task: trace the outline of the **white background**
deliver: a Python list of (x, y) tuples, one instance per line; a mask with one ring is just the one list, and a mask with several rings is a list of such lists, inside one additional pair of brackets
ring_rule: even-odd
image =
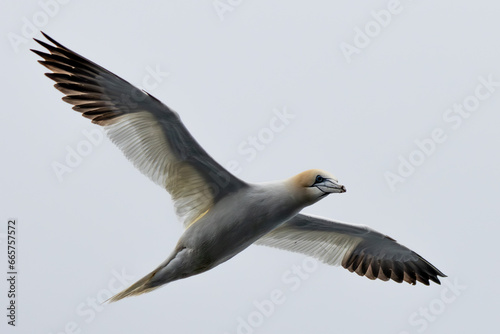
[[(2, 58), (0, 130), (1, 135), (0, 266), (6, 277), (6, 219), (18, 218), (18, 309), (16, 329), (6, 324), (7, 286), (5, 278), (0, 285), (2, 333), (88, 333), (464, 333), (494, 331), (499, 305), (497, 242), (499, 227), (498, 189), (500, 185), (499, 130), (500, 86), (455, 128), (443, 119), (448, 109), (474, 95), (480, 76), (500, 83), (500, 6), (490, 1), (401, 1), (398, 13), (382, 28), (370, 13), (388, 8), (389, 1), (231, 1), (231, 10), (219, 14), (211, 1), (75, 1), (48, 7), (33, 1), (4, 1), (0, 15)], [(167, 193), (138, 172), (107, 139), (92, 148), (92, 152), (59, 181), (53, 169), (54, 162), (64, 164), (69, 149), (77, 149), (86, 139), (81, 130), (98, 129), (64, 103), (29, 48), (40, 48), (30, 37), (30, 24), (48, 33), (58, 41), (140, 87), (152, 68), (170, 73), (150, 92), (179, 113), (192, 134), (215, 159), (224, 165), (235, 159), (241, 166), (238, 176), (250, 182), (284, 179), (308, 168), (321, 168), (334, 173), (349, 191), (344, 194), (334, 194), (304, 212), (371, 226), (416, 251), (448, 275), (442, 285), (416, 286), (369, 280), (342, 269), (319, 264), (308, 269), (312, 272), (300, 279), (290, 268), (304, 265), (304, 256), (254, 245), (208, 273), (171, 283), (152, 293), (93, 308), (90, 301), (106, 297), (111, 288), (125, 287), (113, 277), (123, 270), (131, 283), (153, 269), (169, 255), (182, 231)], [(237, 148), (268, 127), (276, 109), (286, 109), (296, 117), (250, 162)], [(446, 136), (408, 177), (391, 189), (384, 174), (398, 172), (399, 158), (420, 157), (415, 141), (427, 139), (439, 127)], [(363, 30), (367, 24), (373, 29), (369, 44), (347, 59), (341, 50), (342, 42), (355, 46), (356, 27)], [(272, 290), (281, 290), (284, 300), (265, 315), (254, 304), (270, 298)], [(297, 286), (282, 280), (295, 275)]]

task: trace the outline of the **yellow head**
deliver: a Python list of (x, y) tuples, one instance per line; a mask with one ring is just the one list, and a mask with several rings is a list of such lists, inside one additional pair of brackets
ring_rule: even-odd
[(331, 174), (325, 171), (318, 169), (311, 169), (296, 175), (289, 179), (289, 182), (294, 191), (298, 196), (299, 199), (308, 205), (312, 204), (332, 193), (342, 193), (346, 192), (346, 188), (343, 185), (339, 184), (337, 179)]

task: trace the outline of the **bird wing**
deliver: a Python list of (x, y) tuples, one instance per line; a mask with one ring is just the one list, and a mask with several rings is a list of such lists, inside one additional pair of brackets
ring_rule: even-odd
[(100, 66), (74, 52), (42, 33), (53, 45), (34, 39), (41, 45), (47, 49), (49, 53), (31, 50), (45, 60), (38, 61), (54, 73), (45, 74), (56, 82), (55, 87), (66, 95), (61, 99), (73, 105), (73, 109), (79, 112), (94, 123), (103, 126), (108, 136), (123, 152), (128, 159), (144, 174), (171, 194), (179, 218), (187, 226), (198, 219), (221, 198), (228, 194), (246, 186), (244, 182), (232, 175), (208, 155), (187, 130), (181, 121), (177, 113), (146, 92), (138, 89), (126, 81)]
[(441, 284), (437, 276), (446, 277), (443, 273), (419, 255), (406, 247), (398, 243), (393, 239), (366, 226), (354, 225), (338, 222), (303, 214), (298, 214), (259, 239), (256, 244), (274, 247), (290, 251), (302, 253), (320, 260), (331, 265), (341, 265), (351, 272), (355, 272), (359, 275), (374, 279), (378, 278), (385, 281), (392, 279), (400, 284), (403, 280), (413, 285), (418, 281), (429, 286), (429, 280)]

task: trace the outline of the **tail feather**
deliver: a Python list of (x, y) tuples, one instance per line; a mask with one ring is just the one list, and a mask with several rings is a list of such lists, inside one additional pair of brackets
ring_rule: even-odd
[(136, 282), (126, 289), (107, 300), (109, 303), (117, 301), (130, 296), (135, 296), (152, 291), (167, 283), (177, 279), (186, 277), (191, 275), (183, 275), (185, 271), (183, 266), (185, 263), (192, 264), (188, 261), (181, 261), (189, 252), (185, 247), (177, 248), (170, 257), (154, 270)]
[(160, 268), (156, 269), (139, 280), (126, 289), (117, 294), (105, 301), (110, 303), (115, 302), (122, 299), (130, 296), (134, 296), (146, 293), (151, 291), (159, 287), (159, 285), (153, 286), (150, 285), (152, 279)]

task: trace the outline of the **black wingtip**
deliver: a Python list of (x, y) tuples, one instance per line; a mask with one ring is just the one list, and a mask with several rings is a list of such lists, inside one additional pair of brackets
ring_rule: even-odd
[[(35, 38), (33, 38), (34, 41), (38, 43), (38, 44), (43, 46), (46, 47), (44, 44), (47, 44)], [(38, 54), (39, 51), (35, 49), (30, 49), (30, 51), (31, 51)]]
[(40, 39), (34, 38), (32, 39), (39, 44), (41, 44), (45, 42), (38, 40)]
[[(45, 37), (45, 38), (56, 46), (62, 48), (66, 48), (61, 44), (59, 43), (54, 39), (47, 34), (42, 31), (39, 32)], [(33, 40), (37, 42), (37, 43), (50, 50), (50, 48), (54, 48), (54, 46), (47, 44), (47, 43), (36, 38), (33, 38)]]
[(35, 38), (35, 41), (48, 50), (51, 51), (56, 49), (57, 48), (43, 41), (37, 40)]
[(40, 31), (42, 35), (55, 45), (60, 46), (58, 47), (63, 47), (63, 46), (48, 35), (42, 31)]
[(435, 283), (439, 285), (441, 285), (441, 283), (438, 277), (436, 276), (429, 276), (429, 279)]
[[(43, 47), (50, 51), (50, 50), (54, 48), (54, 47), (48, 44), (47, 43), (36, 38), (33, 38), (34, 41)], [(40, 56), (40, 51), (33, 49), (31, 49), (29, 50), (35, 53)], [(41, 33), (46, 37), (47, 37), (42, 31)]]
[(35, 49), (31, 49), (29, 50), (36, 54), (42, 58), (47, 59), (48, 56), (49, 58), (49, 54), (43, 52)]

